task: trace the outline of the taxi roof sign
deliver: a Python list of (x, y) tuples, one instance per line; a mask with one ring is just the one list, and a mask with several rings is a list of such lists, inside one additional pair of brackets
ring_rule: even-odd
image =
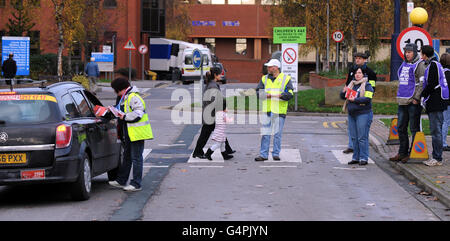
[(136, 50), (136, 47), (131, 38), (129, 38), (126, 43), (123, 47), (124, 50)]

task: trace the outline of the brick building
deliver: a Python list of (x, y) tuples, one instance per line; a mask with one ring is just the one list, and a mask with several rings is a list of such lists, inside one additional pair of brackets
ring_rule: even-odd
[[(159, 37), (164, 35), (165, 30), (164, 0), (101, 0), (94, 2), (94, 8), (102, 8), (103, 16), (103, 21), (96, 26), (97, 39), (90, 40), (87, 44), (87, 52), (78, 44), (74, 42), (74, 52), (71, 59), (84, 61), (88, 59), (90, 52), (102, 52), (102, 45), (114, 46), (115, 62), (115, 71), (119, 68), (128, 67), (128, 51), (121, 49), (130, 37), (136, 46), (143, 44), (148, 45), (148, 39), (150, 35)], [(54, 6), (51, 0), (36, 1), (36, 5), (32, 11), (32, 20), (36, 24), (32, 29), (31, 34), (31, 54), (57, 53), (58, 48), (57, 43), (57, 29), (54, 14)], [(7, 35), (7, 24), (12, 12), (10, 4), (10, 0), (0, 0), (0, 37)], [(138, 72), (137, 78), (141, 78), (141, 55), (136, 51), (132, 51), (132, 65)], [(145, 66), (148, 66), (148, 53), (145, 59)], [(63, 54), (67, 56), (67, 48)]]

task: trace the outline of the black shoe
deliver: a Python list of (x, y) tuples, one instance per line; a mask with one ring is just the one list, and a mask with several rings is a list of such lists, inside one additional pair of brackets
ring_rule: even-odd
[(273, 156), (273, 160), (276, 161), (280, 161), (281, 160), (279, 156)]
[(192, 156), (195, 158), (206, 159), (205, 154), (195, 154), (195, 152)]
[(348, 165), (359, 164), (360, 162), (356, 160), (351, 160), (353, 161), (348, 162)]
[(444, 148), (443, 146), (443, 151), (450, 151), (450, 146), (445, 146)]
[(236, 152), (236, 150), (233, 150), (229, 151), (224, 151), (228, 154), (232, 154)]
[(210, 149), (208, 149), (204, 156), (205, 156), (205, 158), (211, 161), (212, 159), (211, 155), (212, 155), (214, 151), (213, 151)]
[(353, 149), (349, 148), (348, 148), (342, 152), (345, 154), (353, 153)]
[(368, 161), (362, 160), (361, 160), (359, 164), (361, 166), (367, 165), (368, 163)]
[(228, 160), (234, 157), (232, 156), (234, 155), (230, 155), (226, 152), (221, 152), (222, 155), (224, 160)]
[(265, 161), (269, 159), (265, 158), (264, 158), (260, 156), (259, 156), (255, 158), (255, 161)]

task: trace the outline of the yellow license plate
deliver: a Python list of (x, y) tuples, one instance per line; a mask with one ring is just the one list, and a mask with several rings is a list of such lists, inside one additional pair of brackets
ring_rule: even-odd
[(12, 153), (10, 154), (0, 154), (0, 164), (22, 164), (26, 163), (26, 154), (24, 153)]

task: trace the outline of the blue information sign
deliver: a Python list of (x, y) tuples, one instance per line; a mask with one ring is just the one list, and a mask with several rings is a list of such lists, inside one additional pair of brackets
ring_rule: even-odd
[(93, 62), (114, 62), (114, 54), (112, 53), (93, 52), (92, 51), (91, 56), (95, 58), (95, 61)]
[(202, 56), (201, 52), (197, 49), (194, 49), (193, 52), (193, 64), (195, 68), (200, 68), (200, 67), (202, 63)]
[(16, 61), (17, 66), (17, 70), (16, 75), (19, 76), (26, 76), (30, 74), (30, 37), (16, 37), (2, 36), (2, 62), (9, 58), (9, 53), (13, 53), (14, 55), (13, 59)]

